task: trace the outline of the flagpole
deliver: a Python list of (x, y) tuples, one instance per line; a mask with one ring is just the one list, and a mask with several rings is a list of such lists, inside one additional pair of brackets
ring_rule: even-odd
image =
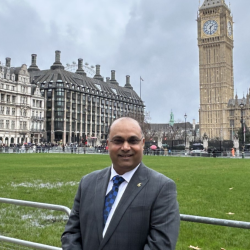
[(140, 100), (141, 98), (141, 75), (140, 77)]

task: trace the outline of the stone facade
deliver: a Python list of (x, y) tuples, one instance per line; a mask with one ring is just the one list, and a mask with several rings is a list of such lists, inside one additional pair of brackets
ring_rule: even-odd
[[(25, 64), (20, 67), (15, 68), (10, 66), (11, 59), (7, 57), (5, 66), (0, 63), (0, 143), (5, 145), (26, 143), (31, 142), (37, 138), (37, 141), (42, 134), (43, 126), (43, 122), (38, 126), (39, 130), (32, 131), (32, 126), (35, 124), (32, 120), (32, 114), (37, 114), (43, 121), (44, 113), (44, 100), (41, 96), (40, 89), (34, 88), (30, 83), (30, 75)], [(36, 109), (31, 103), (35, 103), (40, 106)]]
[(245, 114), (248, 115), (249, 111), (249, 96), (245, 99), (238, 100), (237, 95), (234, 100), (234, 85), (233, 62), (233, 49), (234, 45), (233, 28), (233, 19), (230, 8), (227, 5), (224, 0), (215, 1), (211, 0), (205, 0), (199, 10), (199, 14), (197, 19), (198, 27), (199, 66), (200, 80), (200, 106), (199, 115), (200, 133), (202, 137), (206, 133), (210, 139), (218, 138), (224, 140), (232, 139), (233, 131), (240, 129), (240, 109), (239, 104), (243, 102), (248, 105), (244, 106)]
[(109, 127), (113, 120), (123, 116), (144, 117), (144, 106), (143, 102), (134, 90), (130, 83), (130, 77), (126, 75), (126, 82), (124, 87), (120, 86), (115, 77), (115, 71), (111, 70), (111, 79), (107, 78), (106, 83), (100, 73), (100, 65), (96, 65), (96, 75), (92, 78), (88, 77), (84, 71), (82, 65), (83, 60), (78, 58), (78, 68), (75, 73), (66, 71), (60, 61), (60, 51), (55, 51), (55, 61), (49, 70), (37, 70), (36, 62), (33, 59), (32, 66), (33, 70), (30, 71), (32, 85), (39, 87), (44, 98), (45, 102), (45, 140), (51, 142), (73, 143), (82, 141), (86, 138), (89, 145), (98, 145), (106, 141)]
[(144, 103), (134, 90), (130, 83), (130, 76), (126, 76), (125, 87), (120, 86), (115, 77), (115, 71), (111, 70), (111, 79), (107, 76), (106, 83), (100, 73), (100, 65), (96, 65), (96, 75), (92, 78), (88, 77), (83, 69), (83, 59), (78, 59), (78, 68), (75, 73), (64, 70), (64, 67), (60, 61), (60, 51), (56, 51), (54, 64), (47, 70), (40, 70), (36, 64), (37, 55), (32, 54), (31, 59), (31, 64), (28, 70), (25, 64), (18, 68), (10, 67), (10, 58), (6, 58), (6, 66), (0, 65), (0, 141), (6, 145), (28, 142), (38, 143), (43, 142), (80, 143), (86, 138), (89, 145), (98, 145), (106, 141), (110, 124), (116, 119), (123, 116), (131, 116), (141, 121), (144, 117)]

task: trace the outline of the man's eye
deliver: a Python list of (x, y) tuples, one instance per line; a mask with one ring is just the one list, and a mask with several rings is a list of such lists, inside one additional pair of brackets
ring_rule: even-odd
[(124, 142), (124, 141), (119, 139), (116, 139), (112, 141), (114, 142), (112, 143), (117, 144), (123, 144)]
[(140, 141), (137, 139), (132, 139), (128, 140), (129, 145), (130, 144), (134, 144), (133, 145), (138, 143)]

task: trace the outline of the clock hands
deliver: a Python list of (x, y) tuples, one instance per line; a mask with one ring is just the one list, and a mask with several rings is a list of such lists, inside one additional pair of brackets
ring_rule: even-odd
[(209, 28), (210, 30), (210, 36), (212, 34), (212, 30), (211, 30), (214, 25), (212, 23)]

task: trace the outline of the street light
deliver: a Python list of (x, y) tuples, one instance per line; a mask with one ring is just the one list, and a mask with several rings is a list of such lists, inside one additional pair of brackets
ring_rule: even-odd
[(245, 144), (244, 133), (243, 122), (244, 124), (243, 114), (243, 110), (245, 105), (244, 105), (242, 101), (240, 105), (241, 111), (241, 118), (242, 132), (242, 158), (244, 158), (244, 148)]
[(184, 116), (185, 120), (185, 150), (186, 148), (186, 121), (187, 117), (186, 112)]

